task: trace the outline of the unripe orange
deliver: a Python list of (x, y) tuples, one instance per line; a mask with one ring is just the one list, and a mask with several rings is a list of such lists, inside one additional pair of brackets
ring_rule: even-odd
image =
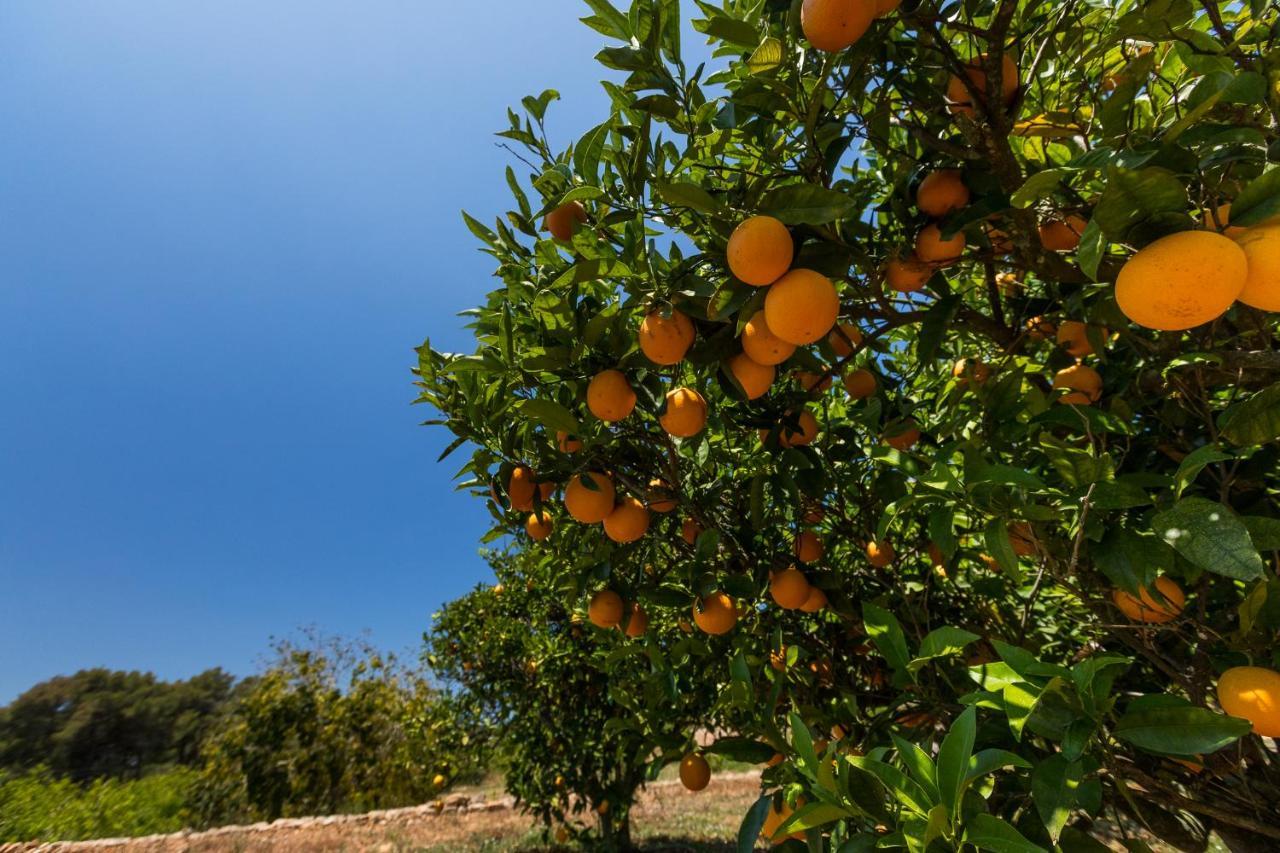
[(818, 535), (811, 531), (804, 531), (797, 535), (794, 544), (794, 553), (801, 562), (808, 563), (817, 562), (823, 556), (824, 550), (822, 542)]
[(726, 365), (729, 372), (741, 387), (748, 400), (756, 399), (767, 393), (776, 376), (776, 368), (770, 365), (764, 365), (757, 362), (745, 353), (739, 353), (731, 358)]
[(1246, 253), (1232, 240), (1222, 235), (1205, 231), (1182, 231), (1160, 238), (1135, 254), (1125, 263), (1116, 279), (1115, 298), (1122, 312), (1133, 322), (1147, 328), (1169, 331), (1185, 330), (1212, 321), (1226, 312), (1243, 291), (1248, 275), (1248, 259)]
[(769, 588), (771, 597), (781, 607), (785, 609), (796, 609), (802, 606), (808, 598), (810, 590), (810, 585), (804, 574), (795, 568), (789, 568), (780, 572), (774, 573), (770, 580)]
[(679, 778), (686, 789), (696, 792), (705, 789), (710, 782), (711, 772), (709, 765), (705, 758), (695, 753), (691, 753), (683, 757), (679, 767)]
[(796, 345), (783, 340), (773, 333), (768, 326), (764, 310), (756, 312), (744, 326), (741, 337), (741, 342), (744, 353), (754, 361), (762, 365), (777, 365), (787, 360), (795, 351)]
[(944, 239), (939, 225), (931, 224), (920, 230), (915, 243), (915, 252), (920, 261), (941, 266), (952, 265), (962, 258), (965, 247), (965, 237), (963, 232), (958, 232), (948, 239)]
[(1130, 621), (1161, 624), (1174, 620), (1181, 613), (1185, 605), (1186, 596), (1180, 586), (1170, 578), (1162, 576), (1156, 579), (1154, 587), (1162, 598), (1158, 599), (1147, 589), (1140, 589), (1139, 597), (1120, 589), (1115, 589), (1112, 594), (1113, 602)]
[(788, 271), (794, 255), (794, 242), (785, 225), (775, 218), (767, 216), (757, 216), (748, 219), (739, 224), (728, 241), (727, 252), (728, 264), (733, 275), (745, 283), (755, 286), (765, 286), (771, 284)]
[(828, 336), (828, 341), (836, 355), (840, 358), (846, 358), (852, 355), (862, 344), (864, 340), (864, 335), (855, 323), (840, 323)]
[(650, 514), (641, 501), (633, 497), (624, 497), (603, 521), (606, 535), (612, 540), (619, 543), (633, 542), (643, 537), (649, 526)]
[(538, 513), (529, 514), (526, 524), (526, 533), (535, 541), (543, 541), (549, 537), (553, 530), (553, 520), (551, 516), (545, 509)]
[(1069, 393), (1056, 398), (1056, 403), (1074, 405), (1092, 405), (1101, 397), (1103, 380), (1096, 370), (1087, 366), (1078, 364), (1060, 371), (1055, 375), (1052, 385), (1054, 389), (1068, 389)]
[(577, 201), (558, 206), (548, 213), (544, 219), (544, 228), (551, 233), (554, 238), (561, 241), (570, 241), (581, 224), (588, 220), (586, 209)]
[(684, 438), (692, 437), (702, 431), (707, 422), (707, 405), (703, 397), (695, 390), (688, 388), (677, 388), (666, 394), (666, 409), (659, 419), (661, 425), (668, 434)]
[(824, 52), (839, 52), (854, 44), (866, 31), (876, 16), (877, 0), (804, 0), (801, 7), (801, 25), (803, 33), (813, 47)]
[(622, 371), (611, 369), (598, 374), (590, 381), (587, 391), (587, 400), (588, 408), (595, 417), (607, 422), (616, 422), (624, 419), (632, 412), (636, 404), (636, 395)]
[(623, 614), (623, 602), (618, 593), (608, 589), (599, 591), (593, 595), (588, 608), (588, 619), (596, 626), (603, 629), (609, 629), (617, 627), (621, 622)]
[(718, 592), (695, 601), (693, 609), (694, 622), (703, 632), (714, 635), (724, 635), (733, 628), (737, 620), (737, 612), (734, 600), (723, 592)]
[(1219, 702), (1226, 714), (1248, 720), (1253, 724), (1253, 733), (1265, 737), (1280, 738), (1280, 673), (1262, 667), (1243, 666), (1229, 669), (1220, 677), (1217, 688)]
[(695, 331), (692, 321), (684, 314), (673, 309), (669, 317), (663, 317), (659, 311), (653, 311), (646, 315), (640, 326), (638, 338), (640, 348), (648, 359), (658, 365), (674, 365), (682, 360), (695, 339)]
[(778, 337), (792, 344), (803, 345), (816, 342), (828, 333), (835, 324), (839, 311), (839, 298), (832, 282), (820, 273), (805, 269), (796, 269), (787, 273), (770, 288), (765, 299), (765, 316), (768, 327)]
[[(604, 521), (613, 510), (615, 502), (615, 489), (611, 478), (604, 474), (593, 472), (586, 475), (575, 475), (570, 481), (565, 492), (564, 502), (567, 512), (577, 521), (590, 524)], [(592, 490), (582, 480), (588, 476), (596, 488)]]
[(843, 377), (843, 382), (850, 397), (856, 400), (869, 397), (875, 393), (878, 385), (875, 375), (866, 369), (859, 368), (848, 373)]
[(917, 206), (921, 212), (931, 217), (940, 218), (953, 211), (961, 209), (968, 205), (970, 200), (970, 192), (963, 180), (961, 172), (956, 169), (942, 169), (931, 173), (922, 180), (917, 190), (916, 197)]

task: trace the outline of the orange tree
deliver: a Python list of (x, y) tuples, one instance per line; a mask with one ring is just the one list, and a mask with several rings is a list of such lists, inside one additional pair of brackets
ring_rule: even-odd
[(420, 395), (472, 454), (459, 476), (493, 507), (495, 537), (515, 530), (528, 550), (548, 556), (534, 581), (576, 608), (605, 591), (693, 622), (705, 635), (701, 665), (725, 681), (715, 707), (736, 712), (735, 729), (785, 756), (763, 773), (765, 795), (744, 821), (743, 839), (805, 837), (811, 846), (967, 850), (1088, 849), (1092, 820), (1148, 827), (1177, 846), (1197, 850), (1211, 832), (1238, 849), (1275, 847), (1280, 721), (1277, 438), (1280, 434), (1280, 362), (1273, 311), (1280, 310), (1280, 92), (1273, 3), (816, 0), (699, 3), (694, 27), (709, 38), (713, 60), (691, 69), (682, 61), (677, 0), (636, 0), (626, 11), (592, 0), (586, 23), (612, 41), (597, 58), (615, 72), (609, 116), (564, 150), (548, 141), (543, 118), (556, 93), (526, 98), (503, 136), (516, 147), (528, 181), (509, 169), (514, 208), (491, 226), (465, 218), (496, 263), (500, 285), (469, 315), (479, 348), (466, 356), (419, 349)]

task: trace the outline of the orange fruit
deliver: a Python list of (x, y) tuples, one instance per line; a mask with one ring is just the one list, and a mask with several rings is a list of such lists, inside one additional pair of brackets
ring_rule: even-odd
[(1007, 530), (1015, 554), (1021, 557), (1035, 556), (1039, 549), (1036, 535), (1031, 523), (1020, 521), (1009, 524)]
[(1253, 732), (1264, 737), (1280, 738), (1280, 673), (1261, 667), (1242, 666), (1229, 669), (1219, 678), (1217, 692), (1220, 705), (1228, 715), (1249, 720), (1253, 725)]
[(721, 591), (703, 598), (698, 598), (693, 607), (693, 619), (698, 628), (707, 634), (722, 635), (731, 630), (736, 623), (738, 616), (735, 603), (731, 597)]
[(550, 232), (555, 239), (562, 241), (570, 241), (581, 224), (587, 221), (587, 213), (585, 209), (580, 203), (575, 201), (557, 207), (547, 213), (544, 219), (544, 229)]
[(596, 626), (603, 629), (609, 629), (619, 626), (623, 616), (623, 602), (618, 593), (607, 589), (596, 592), (591, 599), (588, 608), (588, 619)]
[(886, 16), (900, 7), (902, 0), (876, 0), (875, 4), (876, 10), (875, 14), (877, 18)]
[(703, 529), (697, 521), (691, 518), (687, 518), (682, 522), (681, 535), (682, 539), (689, 545), (695, 545)]
[(1186, 596), (1180, 586), (1170, 578), (1163, 576), (1156, 579), (1154, 586), (1160, 597), (1153, 596), (1149, 589), (1141, 589), (1138, 597), (1120, 589), (1113, 590), (1112, 597), (1114, 603), (1130, 621), (1158, 624), (1162, 624), (1177, 618), (1185, 606)]
[[(1093, 354), (1095, 350), (1089, 339), (1088, 331), (1089, 327), (1086, 323), (1074, 320), (1066, 320), (1061, 323), (1056, 332), (1056, 341), (1067, 353), (1078, 359)], [(1108, 335), (1108, 329), (1100, 328), (1100, 337), (1105, 340)]]
[(1069, 393), (1056, 398), (1056, 403), (1074, 405), (1092, 405), (1101, 397), (1103, 381), (1097, 371), (1087, 366), (1078, 364), (1060, 371), (1055, 375), (1052, 385), (1054, 389), (1068, 389)]
[(983, 384), (990, 378), (990, 368), (980, 360), (975, 358), (964, 358), (954, 362), (952, 374), (961, 386), (967, 384), (970, 380), (979, 385)]
[(548, 538), (553, 530), (553, 519), (547, 511), (529, 514), (525, 525), (527, 534), (535, 541), (541, 542)]
[(775, 846), (789, 839), (804, 839), (803, 833), (794, 833), (789, 836), (780, 836), (775, 838), (780, 826), (793, 816), (793, 809), (783, 801), (779, 804), (771, 805), (770, 810), (766, 816), (761, 829), (761, 837), (775, 845)]
[(804, 0), (801, 7), (801, 27), (805, 36), (813, 47), (824, 52), (838, 52), (854, 44), (866, 31), (876, 16), (877, 0)]
[(532, 511), (534, 502), (534, 494), (537, 489), (536, 476), (533, 470), (527, 466), (521, 465), (514, 468), (507, 483), (507, 492), (512, 509), (524, 512)]
[(927, 553), (932, 565), (936, 568), (941, 568), (945, 566), (945, 558), (941, 550), (934, 542), (930, 541), (927, 546)]
[(666, 393), (666, 410), (659, 418), (660, 424), (669, 435), (685, 438), (691, 437), (702, 431), (707, 422), (707, 405), (703, 397), (695, 390), (688, 388), (678, 388)]
[(709, 765), (705, 758), (695, 753), (691, 753), (684, 756), (680, 763), (679, 770), (679, 778), (686, 789), (696, 792), (705, 789), (710, 782), (711, 772)]
[(808, 410), (802, 410), (797, 419), (798, 431), (784, 424), (779, 433), (778, 439), (780, 446), (785, 448), (809, 445), (817, 437), (819, 429), (816, 419)]
[(1232, 240), (1222, 235), (1204, 231), (1185, 231), (1168, 235), (1153, 242), (1132, 256), (1121, 269), (1115, 284), (1115, 298), (1122, 312), (1134, 323), (1147, 328), (1169, 331), (1181, 331), (1210, 322), (1225, 313), (1244, 289), (1248, 274), (1247, 254)]
[(884, 441), (891, 447), (901, 452), (909, 451), (921, 439), (921, 432), (913, 421), (907, 421), (893, 428), (884, 435)]
[(775, 218), (767, 216), (757, 216), (745, 220), (736, 227), (727, 244), (727, 261), (732, 274), (745, 283), (755, 286), (763, 286), (771, 284), (785, 274), (790, 267), (794, 253), (794, 241), (784, 224)]
[(846, 358), (853, 355), (856, 350), (861, 347), (864, 337), (860, 329), (853, 323), (840, 323), (828, 336), (828, 341), (836, 355), (840, 358)]
[[(986, 226), (986, 235), (991, 245), (993, 254), (1000, 256), (1007, 255), (1013, 252), (1014, 246), (1012, 240), (1006, 232), (998, 228)], [(1005, 292), (1006, 297), (1011, 297), (1013, 294), (1007, 290)]]
[(659, 311), (652, 311), (646, 315), (640, 326), (638, 338), (640, 348), (648, 359), (658, 365), (674, 365), (682, 360), (695, 339), (695, 329), (689, 317), (678, 311), (672, 309), (670, 317), (664, 317)]
[(816, 586), (811, 585), (809, 594), (805, 601), (800, 608), (802, 612), (811, 613), (819, 612), (827, 606), (828, 600), (825, 592)]
[(810, 590), (810, 584), (802, 572), (794, 568), (789, 568), (772, 575), (769, 586), (770, 595), (779, 606), (785, 609), (796, 609), (802, 606), (808, 598)]
[(890, 288), (896, 291), (906, 293), (917, 292), (923, 288), (933, 274), (933, 268), (929, 265), (922, 262), (913, 254), (905, 258), (892, 258), (885, 264), (885, 281)]
[(854, 399), (863, 399), (872, 395), (876, 392), (878, 385), (875, 375), (866, 369), (861, 368), (848, 372), (842, 379), (849, 396)]
[(785, 756), (781, 753), (775, 753), (766, 763), (766, 767), (773, 767), (777, 766), (785, 761)]
[[(972, 117), (974, 113), (974, 101), (969, 89), (958, 76), (952, 75), (949, 80), (946, 95), (949, 102), (948, 109), (954, 114), (961, 114)], [(1015, 99), (1019, 85), (1019, 71), (1016, 63), (1007, 53), (1001, 55), (1001, 94), (1004, 107), (1011, 105)], [(983, 67), (988, 54), (983, 54), (965, 65), (964, 72), (974, 90), (978, 93), (979, 101), (985, 103), (987, 88), (987, 74)]]
[(650, 480), (647, 497), (648, 501), (648, 507), (651, 511), (659, 513), (669, 513), (678, 506), (672, 489), (664, 480), (654, 478)]
[[(570, 481), (565, 491), (564, 504), (571, 517), (582, 523), (594, 523), (603, 522), (613, 510), (615, 502), (615, 489), (611, 478), (604, 474), (594, 472), (584, 475), (575, 475)], [(592, 489), (584, 483), (584, 477), (589, 478), (597, 490)]]
[(807, 392), (812, 392), (816, 390), (820, 392), (826, 392), (833, 386), (833, 377), (828, 373), (814, 373), (806, 371), (798, 371), (795, 376), (798, 383), (803, 390)]
[(625, 635), (632, 638), (636, 638), (642, 636), (647, 629), (648, 623), (648, 618), (647, 614), (639, 604), (635, 604), (630, 609), (629, 617), (626, 622), (625, 631)]
[(1216, 207), (1217, 220), (1215, 224), (1213, 212), (1206, 209), (1203, 213), (1203, 223), (1205, 228), (1214, 231), (1218, 231), (1234, 239), (1250, 228), (1265, 227), (1280, 224), (1280, 216), (1270, 218), (1254, 226), (1230, 226), (1230, 214), (1232, 206), (1229, 202)]
[(1258, 309), (1271, 312), (1280, 311), (1280, 225), (1266, 225), (1245, 230), (1235, 240), (1245, 253), (1247, 261), (1247, 274), (1244, 286), (1237, 298), (1245, 304)]
[(649, 512), (642, 502), (633, 497), (624, 497), (604, 520), (603, 525), (607, 536), (616, 543), (630, 543), (642, 538), (648, 528), (650, 520)]
[(881, 540), (869, 542), (865, 549), (867, 557), (872, 566), (879, 569), (885, 568), (893, 563), (896, 558), (896, 553), (892, 545), (886, 541)]
[(1036, 341), (1040, 341), (1056, 334), (1056, 328), (1054, 324), (1040, 315), (1030, 318), (1025, 325), (1026, 333), (1029, 340)]
[(588, 386), (587, 393), (587, 402), (589, 411), (602, 421), (615, 422), (624, 419), (633, 411), (637, 398), (623, 372), (611, 368), (602, 372), (593, 377)]
[(563, 431), (557, 431), (556, 436), (558, 448), (562, 453), (569, 454), (575, 453), (581, 450), (583, 446), (582, 442)]
[(920, 261), (941, 266), (953, 264), (961, 259), (965, 248), (965, 237), (963, 232), (958, 232), (949, 239), (943, 239), (939, 225), (931, 224), (922, 229), (917, 236), (915, 244), (915, 253)]
[(747, 399), (752, 400), (757, 399), (767, 393), (776, 376), (776, 368), (771, 365), (760, 364), (745, 353), (739, 353), (731, 358), (727, 363), (728, 371), (741, 387)]
[(919, 210), (930, 217), (939, 218), (968, 205), (970, 200), (970, 191), (964, 183), (960, 169), (941, 169), (928, 174), (920, 183), (916, 193), (916, 203)]
[(764, 312), (768, 327), (776, 336), (789, 343), (803, 345), (814, 343), (827, 334), (835, 324), (839, 311), (839, 298), (832, 282), (820, 273), (805, 269), (795, 269), (780, 278), (769, 290), (766, 296)]
[(741, 342), (745, 354), (760, 365), (777, 365), (787, 360), (795, 351), (796, 345), (783, 340), (775, 335), (769, 328), (763, 309), (755, 313), (742, 329)]
[(803, 531), (796, 536), (793, 549), (796, 556), (803, 563), (814, 563), (821, 559), (824, 552), (823, 543), (817, 534), (811, 531)]
[(1081, 236), (1088, 224), (1084, 218), (1076, 214), (1070, 214), (1065, 219), (1057, 218), (1050, 219), (1040, 225), (1039, 234), (1042, 245), (1049, 251), (1074, 251), (1079, 245)]

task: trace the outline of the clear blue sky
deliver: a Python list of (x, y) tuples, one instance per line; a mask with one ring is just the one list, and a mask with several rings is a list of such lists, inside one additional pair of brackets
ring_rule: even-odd
[(432, 412), (411, 405), (413, 349), (428, 334), (439, 347), (470, 349), (457, 314), (490, 288), (491, 264), (459, 220), (462, 207), (488, 221), (509, 203), (493, 132), (505, 126), (505, 106), (549, 86), (564, 93), (548, 124), (558, 145), (602, 120), (607, 107), (594, 54), (605, 39), (576, 22), (586, 7), (576, 0), (473, 3), (220, 0), (216, 2), (7, 0), (0, 4), (0, 616), (0, 704), (40, 679), (90, 666), (151, 670), (174, 679), (218, 664), (240, 675), (253, 671), (270, 638), (306, 625), (349, 636), (368, 629), (380, 647), (414, 650), (434, 608), (490, 576), (476, 549), (488, 517), (480, 503), (452, 492), (457, 459), (434, 463), (450, 436), (417, 425)]

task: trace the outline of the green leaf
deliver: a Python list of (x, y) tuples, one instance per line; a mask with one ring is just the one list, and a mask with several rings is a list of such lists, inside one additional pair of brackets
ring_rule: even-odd
[(721, 755), (735, 761), (756, 764), (766, 762), (775, 754), (776, 750), (769, 744), (743, 737), (723, 737), (717, 739), (713, 744), (705, 749), (706, 753)]
[(630, 40), (630, 27), (626, 16), (618, 10), (607, 0), (584, 0), (596, 15), (582, 19), (582, 22), (603, 34), (624, 41)]
[(813, 225), (829, 223), (852, 216), (857, 204), (849, 195), (812, 184), (803, 183), (785, 185), (767, 193), (760, 203), (760, 211), (773, 216), (788, 225), (809, 224)]
[(1159, 167), (1151, 167), (1135, 170), (1112, 167), (1108, 172), (1108, 182), (1094, 210), (1094, 219), (1110, 241), (1127, 242), (1134, 227), (1159, 214), (1184, 212), (1188, 206), (1185, 186), (1173, 172)]
[(800, 808), (780, 826), (776, 834), (781, 835), (787, 835), (817, 827), (824, 826), (835, 821), (851, 817), (854, 813), (839, 806), (827, 803), (813, 802)]
[(723, 213), (723, 205), (701, 187), (691, 183), (683, 182), (655, 182), (654, 188), (660, 197), (670, 205), (678, 207), (686, 207), (707, 214)]
[(996, 560), (1003, 572), (1011, 577), (1018, 578), (1020, 574), (1017, 555), (1014, 549), (1008, 533), (1008, 524), (1005, 519), (997, 517), (990, 520), (986, 526), (984, 534), (984, 540), (987, 550)]
[(755, 849), (765, 821), (772, 807), (772, 796), (767, 794), (760, 797), (747, 812), (744, 817), (737, 836), (737, 853), (752, 853)]
[(1092, 554), (1096, 566), (1116, 586), (1135, 595), (1143, 588), (1149, 587), (1159, 574), (1173, 568), (1173, 551), (1157, 536), (1137, 532), (1125, 527), (1113, 526), (1106, 533), (1101, 542), (1094, 546)]
[(1083, 774), (1083, 765), (1078, 761), (1069, 761), (1059, 753), (1041, 762), (1032, 775), (1032, 797), (1039, 815), (1052, 841), (1056, 844), (1077, 800), (1077, 793)]
[(930, 757), (916, 744), (905, 740), (895, 734), (891, 736), (898, 753), (901, 762), (915, 780), (931, 798), (936, 799), (940, 798), (937, 783), (936, 769)]
[(1023, 769), (1030, 769), (1033, 765), (1021, 756), (1005, 750), (992, 748), (980, 751), (970, 758), (966, 781), (972, 781), (1005, 767), (1015, 767)]
[(1241, 519), (1245, 525), (1255, 548), (1260, 551), (1280, 551), (1280, 519), (1256, 516), (1246, 516)]
[(994, 851), (994, 853), (1048, 853), (1045, 849), (1029, 841), (1011, 825), (1002, 819), (986, 814), (979, 813), (973, 816), (967, 823), (964, 837), (966, 841), (981, 850)]
[(864, 626), (869, 638), (894, 669), (901, 672), (907, 671), (909, 656), (906, 640), (898, 620), (889, 612), (869, 602), (864, 602), (863, 607)]
[(928, 311), (922, 323), (916, 339), (916, 351), (919, 361), (926, 362), (935, 358), (942, 342), (962, 302), (960, 295), (953, 293), (938, 300)]
[(1236, 226), (1249, 226), (1259, 224), (1280, 214), (1280, 168), (1273, 168), (1247, 184), (1232, 203), (1231, 210), (1231, 225)]
[(1013, 193), (1011, 200), (1012, 206), (1016, 208), (1025, 208), (1030, 206), (1040, 199), (1051, 195), (1077, 170), (1066, 168), (1051, 168), (1039, 172), (1029, 177), (1019, 189)]
[(976, 709), (969, 707), (955, 721), (940, 747), (937, 762), (937, 779), (942, 802), (953, 819), (958, 815), (957, 807), (962, 797), (976, 736)]
[(1098, 270), (1101, 262), (1107, 251), (1109, 243), (1099, 223), (1095, 219), (1090, 219), (1081, 235), (1080, 243), (1077, 249), (1077, 261), (1082, 271), (1093, 281), (1098, 281)]
[[(1226, 438), (1238, 446), (1260, 445), (1273, 441), (1280, 436), (1280, 382), (1230, 407), (1218, 419), (1219, 429)], [(1232, 224), (1236, 223), (1233, 205)], [(1272, 172), (1280, 175), (1280, 168)]]
[(980, 639), (979, 635), (951, 626), (943, 626), (929, 633), (922, 641), (917, 657), (908, 664), (912, 671), (920, 669), (932, 659), (956, 654), (972, 643)]
[(748, 70), (753, 74), (759, 74), (773, 69), (780, 65), (783, 59), (783, 46), (780, 40), (774, 37), (767, 37), (755, 50), (747, 61)]
[(1194, 481), (1206, 465), (1234, 458), (1229, 454), (1225, 453), (1216, 446), (1211, 444), (1197, 449), (1185, 457), (1180, 464), (1175, 475), (1175, 497), (1180, 497), (1184, 489)]
[(1198, 497), (1188, 497), (1179, 501), (1171, 508), (1155, 515), (1152, 520), (1152, 530), (1190, 562), (1206, 571), (1240, 580), (1252, 580), (1262, 576), (1264, 567), (1261, 557), (1253, 545), (1244, 523), (1224, 505)]
[(1191, 755), (1212, 752), (1227, 746), (1250, 732), (1253, 726), (1249, 721), (1220, 714), (1203, 708), (1183, 707), (1179, 708), (1158, 708), (1126, 713), (1117, 723), (1113, 731), (1116, 737), (1142, 749), (1160, 754)]
[(900, 803), (921, 816), (926, 816), (934, 804), (930, 801), (921, 787), (896, 768), (881, 761), (866, 757), (849, 755), (844, 758), (850, 764), (875, 776)]

